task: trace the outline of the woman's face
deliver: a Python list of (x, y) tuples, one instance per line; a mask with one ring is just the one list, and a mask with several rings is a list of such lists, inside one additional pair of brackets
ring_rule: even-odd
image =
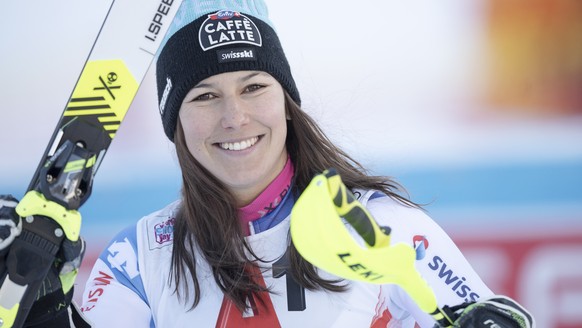
[(183, 101), (178, 115), (184, 131), (187, 147), (195, 159), (228, 187), (238, 199), (240, 207), (246, 205), (256, 198), (281, 171), (286, 163), (287, 157), (285, 142), (287, 133), (285, 104), (283, 88), (271, 75), (260, 71), (240, 71), (219, 74), (203, 80), (190, 90)]

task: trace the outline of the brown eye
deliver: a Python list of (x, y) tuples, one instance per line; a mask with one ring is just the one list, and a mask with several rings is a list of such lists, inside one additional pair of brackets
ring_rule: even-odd
[(214, 95), (210, 94), (211, 93), (206, 93), (201, 95), (200, 95), (193, 99), (191, 100), (194, 101), (201, 101), (210, 100), (214, 98)]
[(245, 88), (245, 92), (253, 92), (261, 89), (265, 87), (264, 85), (255, 84), (251, 84), (253, 85), (250, 85)]

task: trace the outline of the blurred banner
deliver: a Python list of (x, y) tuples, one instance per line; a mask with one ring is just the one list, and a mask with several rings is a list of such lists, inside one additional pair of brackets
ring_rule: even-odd
[[(474, 231), (460, 232), (455, 235), (456, 240), (493, 290), (507, 294), (523, 302), (536, 316), (538, 327), (572, 328), (582, 326), (582, 214), (582, 164), (575, 161), (570, 165), (556, 157), (555, 162), (561, 163), (523, 175), (523, 180), (514, 182), (523, 184), (523, 189), (512, 190), (518, 195), (506, 195), (510, 199), (523, 197), (520, 212), (494, 211), (491, 218), (478, 214), (484, 222), (494, 223), (495, 230), (485, 234)], [(582, 113), (582, 2), (575, 0), (488, 0), (485, 5), (485, 55), (484, 108), (497, 115), (526, 120), (579, 120)], [(507, 180), (498, 180), (495, 193), (502, 193)], [(562, 143), (573, 143), (582, 147), (582, 139), (563, 139)], [(525, 165), (521, 169), (526, 172), (530, 168)], [(520, 201), (510, 203), (514, 208)]]
[(487, 82), (487, 103), (492, 110), (542, 116), (582, 114), (582, 2), (577, 0), (533, 0), (525, 2), (518, 0), (489, 0), (486, 6), (486, 18), (487, 68), (489, 75)]

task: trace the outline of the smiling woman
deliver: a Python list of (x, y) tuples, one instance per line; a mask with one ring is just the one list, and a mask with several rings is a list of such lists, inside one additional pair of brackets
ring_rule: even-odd
[[(182, 176), (181, 198), (145, 217), (115, 236), (96, 262), (85, 289), (82, 311), (97, 327), (184, 327), (195, 324), (202, 327), (433, 327), (437, 318), (421, 309), (406, 288), (395, 284), (343, 279), (312, 264), (299, 252), (290, 236), (291, 211), (307, 192), (313, 177), (333, 167), (347, 188), (359, 196), (355, 202), (368, 210), (380, 226), (392, 228), (390, 243), (399, 243), (417, 256), (410, 267), (429, 282), (440, 307), (447, 311), (439, 323), (449, 325), (455, 320), (459, 327), (484, 327), (482, 316), (486, 314), (490, 324), (511, 327), (529, 327), (532, 317), (517, 304), (503, 297), (495, 297), (495, 301), (481, 302), (495, 296), (477, 274), (445, 232), (417, 205), (406, 198), (397, 183), (386, 177), (368, 175), (366, 169), (327, 138), (316, 122), (301, 107), (301, 99), (280, 41), (268, 17), (266, 5), (260, 0), (222, 1), (183, 1), (157, 60), (156, 69), (159, 107), (165, 134), (175, 145)], [(346, 265), (367, 275), (373, 271), (357, 261)], [(404, 265), (384, 258), (374, 263), (378, 268)], [(317, 232), (335, 242), (337, 235), (325, 226)], [(307, 223), (325, 219), (306, 211), (302, 217)], [(344, 231), (353, 240), (362, 240), (359, 229)], [(344, 229), (343, 220), (334, 212), (328, 218)], [(465, 302), (475, 305), (465, 311), (466, 305), (454, 307)], [(441, 265), (435, 269), (435, 258)]]
[[(288, 155), (285, 146), (287, 132), (284, 90), (270, 74), (258, 71), (237, 71), (215, 75), (205, 79), (193, 87), (186, 96), (179, 110), (179, 118), (177, 146), (184, 141), (193, 160), (197, 162), (214, 176), (227, 185), (237, 198), (239, 206), (247, 205), (260, 194), (281, 171), (286, 163)], [(184, 160), (179, 152), (179, 160)]]

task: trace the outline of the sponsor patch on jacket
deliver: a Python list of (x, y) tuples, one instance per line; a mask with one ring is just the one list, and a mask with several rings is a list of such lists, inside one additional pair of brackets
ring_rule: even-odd
[(170, 217), (162, 218), (148, 222), (147, 228), (149, 249), (151, 250), (171, 245), (173, 240), (173, 235), (175, 219)]

